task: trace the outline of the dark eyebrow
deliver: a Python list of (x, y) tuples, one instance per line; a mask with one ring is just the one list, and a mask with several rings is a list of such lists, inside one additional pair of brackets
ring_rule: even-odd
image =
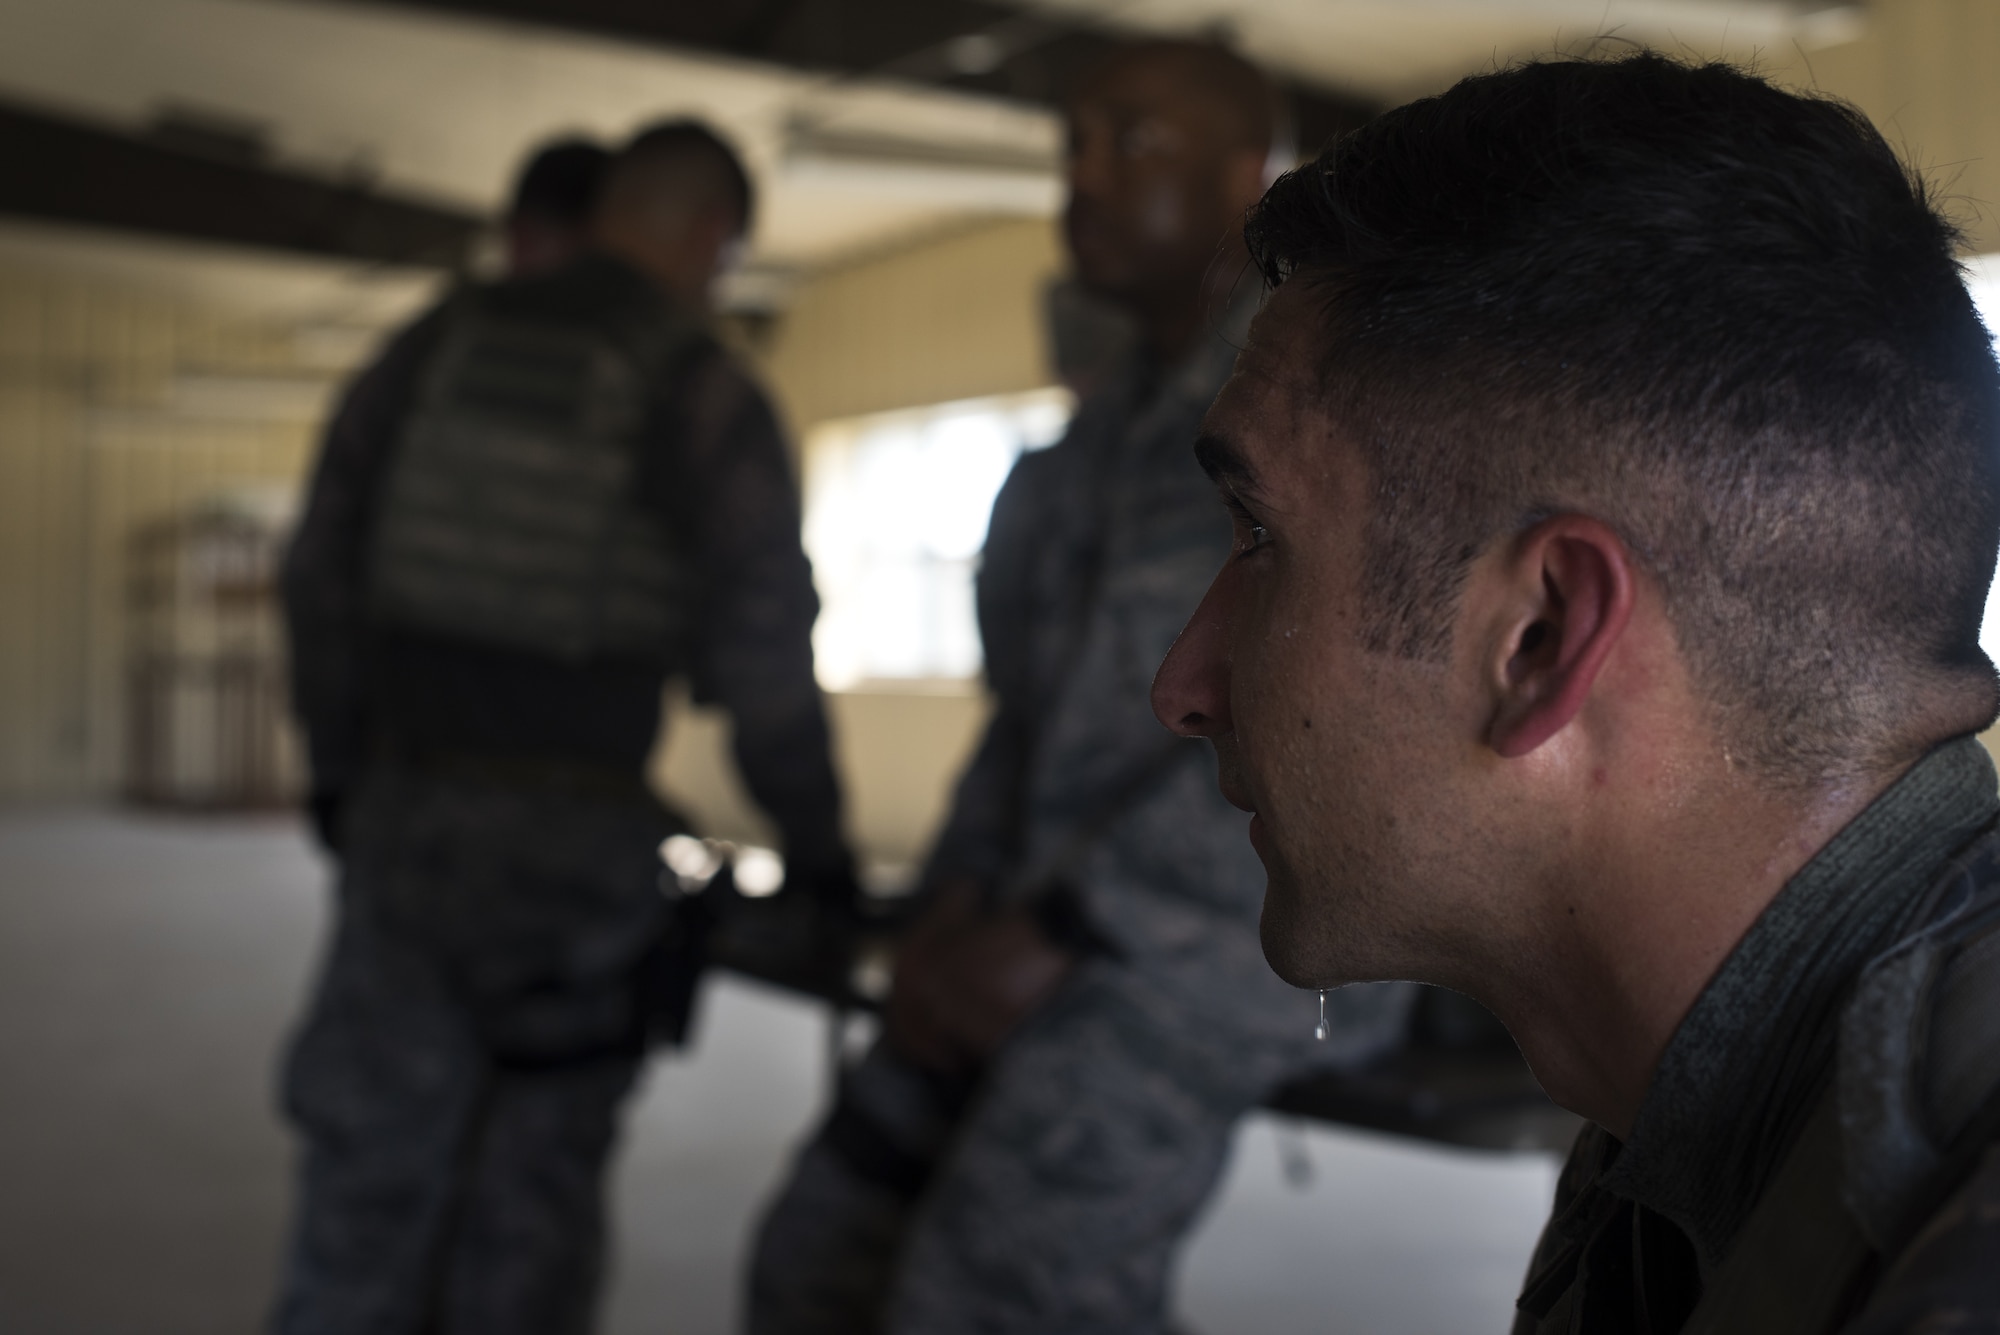
[(1234, 492), (1256, 491), (1258, 480), (1256, 474), (1234, 444), (1222, 436), (1204, 431), (1193, 446), (1196, 460), (1216, 485)]

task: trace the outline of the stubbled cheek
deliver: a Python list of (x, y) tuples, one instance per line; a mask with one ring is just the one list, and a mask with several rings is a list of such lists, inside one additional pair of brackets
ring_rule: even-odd
[(1316, 683), (1310, 654), (1304, 652), (1304, 638), (1288, 631), (1267, 636), (1248, 658), (1240, 657), (1235, 665), (1232, 713), (1246, 764), (1273, 777), (1282, 774), (1295, 776), (1306, 766), (1308, 753), (1323, 740), (1324, 725), (1316, 733), (1312, 720), (1326, 716), (1314, 694)]

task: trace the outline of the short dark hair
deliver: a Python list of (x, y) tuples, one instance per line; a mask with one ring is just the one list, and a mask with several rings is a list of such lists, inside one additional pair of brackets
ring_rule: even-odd
[(1270, 190), (1246, 229), (1253, 256), (1271, 283), (1302, 278), (1323, 297), (1326, 402), (1357, 438), (1371, 473), (1370, 640), (1378, 650), (1440, 658), (1467, 566), (1481, 550), (1555, 512), (1587, 512), (1614, 526), (1662, 590), (1681, 648), (1730, 754), (1764, 777), (1799, 786), (1889, 769), (1930, 739), (1913, 735), (1936, 707), (1994, 709), (1997, 679), (1977, 640), (2000, 529), (2000, 370), (1954, 258), (1958, 232), (1861, 112), (1831, 97), (1788, 93), (1741, 69), (1640, 53), (1612, 61), (1545, 60), (1471, 78), (1356, 129)]
[(732, 209), (739, 222), (738, 232), (748, 233), (754, 218), (755, 194), (753, 184), (736, 151), (707, 124), (691, 118), (675, 118), (640, 129), (613, 158), (608, 176), (608, 192), (641, 178), (668, 185), (698, 203), (717, 203)]
[(542, 146), (527, 160), (516, 182), (508, 212), (509, 219), (530, 218), (581, 227), (591, 215), (610, 155), (606, 149), (586, 139), (564, 138)]

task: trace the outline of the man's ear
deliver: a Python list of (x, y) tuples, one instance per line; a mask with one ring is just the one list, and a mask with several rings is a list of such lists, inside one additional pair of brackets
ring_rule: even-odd
[(1582, 708), (1630, 620), (1635, 593), (1630, 555), (1615, 533), (1604, 524), (1582, 516), (1568, 515), (1545, 520), (1520, 537), (1499, 577), (1511, 596), (1487, 663), (1496, 696), (1487, 742), (1501, 757), (1516, 758), (1532, 752), (1570, 723)]

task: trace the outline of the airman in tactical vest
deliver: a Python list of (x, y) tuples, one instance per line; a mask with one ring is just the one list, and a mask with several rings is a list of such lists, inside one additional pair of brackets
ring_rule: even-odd
[(768, 402), (707, 329), (708, 290), (724, 255), (750, 222), (750, 185), (733, 153), (706, 127), (681, 121), (643, 132), (609, 161), (590, 211), (587, 245), (566, 261), (546, 244), (517, 249), (531, 273), (457, 291), (398, 338), (352, 388), (330, 429), (284, 578), (298, 708), (309, 739), (318, 814), (341, 863), (335, 940), (286, 1070), (286, 1104), (306, 1143), (299, 1220), (276, 1323), (284, 1333), (587, 1330), (603, 1261), (603, 1174), (617, 1119), (658, 1016), (659, 960), (685, 952), (686, 916), (662, 896), (658, 848), (686, 824), (650, 795), (642, 771), (659, 727), (663, 683), (678, 676), (731, 713), (741, 773), (784, 835), (789, 894), (845, 907), (855, 892), (808, 635), (817, 610), (785, 444)]

